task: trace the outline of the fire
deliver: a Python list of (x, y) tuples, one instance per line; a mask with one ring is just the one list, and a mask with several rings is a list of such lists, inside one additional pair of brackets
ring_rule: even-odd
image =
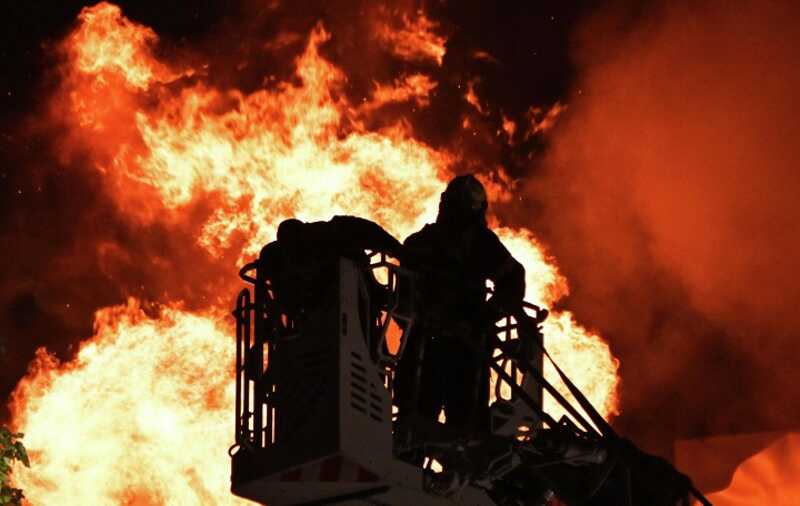
[(394, 84), (389, 86), (376, 83), (376, 88), (373, 96), (373, 100), (364, 104), (367, 109), (375, 109), (392, 102), (402, 102), (412, 100), (420, 107), (428, 106), (430, 93), (439, 85), (426, 75), (422, 74), (414, 74), (408, 75), (396, 80)]
[(166, 66), (154, 59), (148, 50), (158, 39), (156, 33), (150, 28), (134, 24), (123, 16), (118, 6), (102, 2), (93, 9), (85, 9), (79, 14), (80, 28), (73, 33), (68, 44), (73, 63), (79, 71), (96, 75), (99, 83), (105, 85), (105, 74), (121, 76), (130, 87), (141, 90), (146, 89), (155, 81), (163, 82), (172, 80), (176, 77)]
[(36, 469), (30, 472), (15, 471), (15, 479), (32, 504), (134, 504), (138, 505), (247, 504), (227, 494), (228, 472), (224, 465), (209, 465), (209, 455), (223, 456), (228, 446), (234, 398), (230, 326), (218, 323), (220, 316), (192, 315), (174, 308), (165, 308), (157, 319), (147, 318), (133, 299), (125, 306), (109, 308), (97, 312), (95, 337), (82, 345), (75, 359), (64, 365), (40, 349), (29, 375), (18, 385), (14, 399), (15, 423), (26, 430), (25, 441)]
[(748, 459), (737, 468), (730, 485), (726, 490), (709, 495), (708, 499), (718, 506), (742, 506), (756, 504), (775, 506), (788, 506), (800, 503), (800, 486), (796, 478), (800, 473), (800, 434), (789, 433), (758, 454)]
[(503, 130), (506, 134), (510, 142), (512, 142), (517, 127), (516, 123), (512, 120), (503, 115), (502, 126)]
[[(545, 345), (553, 358), (582, 391), (598, 411), (607, 416), (616, 414), (618, 410), (617, 386), (619, 380), (617, 374), (618, 362), (612, 356), (608, 345), (597, 335), (581, 327), (569, 311), (552, 312), (544, 324)], [(550, 307), (555, 302), (569, 293), (566, 281), (557, 271), (539, 243), (530, 232), (523, 230), (498, 229), (498, 235), (511, 252), (526, 268), (527, 300), (543, 307)], [(550, 396), (545, 396), (544, 409), (557, 418), (565, 412)], [(557, 375), (551, 364), (545, 361), (545, 377), (558, 386)], [(565, 388), (559, 389), (566, 398), (573, 398)]]
[(378, 41), (387, 49), (393, 53), (407, 60), (416, 61), (431, 61), (440, 66), (446, 53), (446, 38), (436, 33), (438, 24), (428, 18), (423, 11), (419, 11), (413, 17), (406, 14), (402, 15), (398, 26), (390, 20), (384, 20), (390, 16), (386, 9), (381, 9), (379, 17), (383, 19), (377, 23), (376, 34)]
[[(372, 131), (363, 125), (387, 103), (413, 100), (421, 108), (437, 82), (425, 74), (406, 75), (391, 83), (377, 83), (371, 100), (352, 105), (341, 91), (348, 77), (319, 53), (319, 47), (332, 36), (320, 25), (311, 32), (305, 49), (295, 62), (296, 80), (249, 93), (207, 85), (199, 71), (155, 58), (156, 33), (125, 18), (118, 7), (104, 2), (82, 11), (76, 29), (64, 42), (63, 87), (53, 99), (53, 113), (65, 123), (64, 157), (77, 153), (89, 157), (103, 175), (107, 191), (122, 212), (135, 222), (184, 223), (196, 231), (196, 246), (219, 258), (249, 259), (273, 237), (278, 223), (288, 217), (319, 221), (343, 213), (372, 218), (401, 239), (435, 218), (439, 195), (459, 154), (431, 147), (415, 139), (411, 127), (404, 121)], [(227, 306), (194, 315), (173, 304), (154, 318), (145, 317), (135, 301), (126, 306), (99, 311), (95, 335), (85, 342), (74, 361), (61, 365), (43, 351), (14, 394), (14, 426), (25, 434), (33, 459), (31, 471), (15, 470), (16, 479), (34, 504), (222, 504), (235, 502), (227, 493), (227, 442), (232, 441), (232, 331), (220, 318)], [(616, 413), (617, 363), (601, 338), (581, 327), (569, 312), (554, 313), (544, 329), (551, 353), (602, 412)], [(527, 269), (528, 300), (549, 307), (569, 291), (565, 280), (530, 231), (501, 228), (499, 236)], [(421, 14), (413, 20), (404, 16), (401, 30), (378, 33), (399, 54), (442, 61), (445, 40), (435, 34), (436, 25)], [(508, 176), (500, 168), (489, 175), (491, 198), (508, 201)], [(212, 213), (194, 213), (192, 204), (205, 202)], [(560, 411), (548, 403), (547, 408), (559, 417)]]
[(552, 129), (563, 112), (567, 109), (566, 105), (556, 102), (546, 111), (539, 107), (531, 107), (528, 111), (527, 115), (530, 122), (530, 129), (528, 133), (529, 136), (538, 133), (543, 133)]
[(467, 102), (476, 109), (478, 113), (483, 114), (487, 114), (487, 112), (482, 105), (479, 99), (475, 90), (476, 80), (469, 80), (467, 83), (467, 91), (464, 97)]

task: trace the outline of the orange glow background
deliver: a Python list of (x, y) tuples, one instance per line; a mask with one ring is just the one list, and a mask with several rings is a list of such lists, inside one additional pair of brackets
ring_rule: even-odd
[[(295, 58), (293, 78), (246, 92), (212, 85), (188, 56), (165, 60), (156, 55), (158, 36), (153, 30), (130, 20), (113, 4), (101, 3), (81, 11), (75, 27), (57, 47), (63, 58), (59, 85), (48, 105), (51, 117), (62, 129), (60, 148), (64, 158), (81, 156), (99, 172), (102, 189), (130, 222), (139, 226), (163, 223), (190, 228), (194, 244), (209, 261), (222, 264), (229, 271), (208, 288), (206, 273), (197, 271), (187, 278), (185, 290), (199, 289), (217, 296), (202, 309), (187, 309), (178, 297), (145, 312), (136, 297), (125, 305), (103, 309), (96, 313), (94, 336), (82, 342), (74, 359), (62, 363), (42, 348), (12, 397), (13, 427), (25, 433), (33, 469), (15, 468), (14, 480), (33, 504), (239, 504), (227, 491), (228, 460), (225, 451), (232, 441), (232, 324), (226, 312), (237, 287), (236, 267), (256, 255), (261, 246), (274, 238), (277, 223), (289, 217), (319, 221), (344, 212), (371, 218), (402, 238), (434, 219), (439, 196), (461, 154), (457, 150), (435, 149), (415, 138), (412, 126), (399, 119), (376, 129), (365, 126), (391, 104), (412, 102), (423, 108), (437, 83), (424, 73), (404, 74), (389, 82), (376, 83), (370, 94), (354, 105), (341, 93), (348, 76), (319, 52), (333, 35), (320, 23), (304, 36), (305, 49)], [(548, 344), (554, 356), (604, 413), (616, 413), (617, 363), (603, 339), (583, 328), (569, 311), (555, 311), (544, 327)], [(493, 217), (499, 236), (527, 269), (528, 300), (550, 307), (568, 292), (567, 283), (532, 232), (520, 227), (504, 227)], [(398, 26), (380, 25), (376, 37), (403, 58), (441, 65), (445, 40), (421, 11), (399, 17)], [(508, 199), (507, 176), (500, 171), (484, 174), (493, 201)], [(120, 251), (109, 245), (108, 256), (137, 256), (137, 251)], [(143, 263), (173, 262), (157, 256), (137, 258)], [(193, 268), (192, 262), (176, 262), (177, 267)], [(560, 417), (560, 411), (548, 400), (548, 408)]]
[[(10, 188), (0, 207), (0, 235), (11, 252), (0, 287), (0, 299), (10, 302), (0, 318), (19, 348), (41, 346), (24, 377), (15, 363), (8, 421), (25, 436), (34, 467), (14, 469), (14, 478), (33, 504), (224, 504), (240, 502), (229, 495), (227, 448), (233, 439), (232, 372), (233, 330), (229, 310), (240, 284), (235, 272), (270, 240), (282, 219), (326, 220), (341, 212), (373, 219), (401, 239), (435, 217), (438, 195), (452, 175), (477, 171), (490, 193), (490, 224), (527, 270), (528, 300), (553, 309), (544, 331), (554, 357), (619, 429), (649, 451), (670, 457), (675, 439), (770, 430), (791, 431), (800, 424), (796, 369), (800, 262), (798, 140), (797, 7), (787, 2), (614, 2), (566, 20), (537, 11), (535, 27), (509, 7), (506, 18), (467, 5), (415, 2), (359, 2), (271, 19), (289, 8), (277, 1), (244, 0), (200, 35), (170, 39), (167, 21), (144, 22), (137, 4), (96, 3), (71, 15), (71, 23), (41, 42), (45, 71), (34, 92), (36, 107), (11, 128), (0, 140), (22, 173)], [(740, 465), (718, 504), (743, 504), (744, 492), (765, 493), (762, 485), (794, 482), (797, 445), (791, 437)], [(527, 41), (568, 22), (569, 80), (549, 85), (555, 49)], [(792, 504), (788, 491), (762, 504)], [(24, 212), (14, 212), (15, 198), (33, 199)], [(10, 345), (11, 363), (29, 357)], [(93, 332), (88, 330), (88, 311), (95, 311)]]
[(731, 483), (725, 490), (709, 495), (708, 499), (717, 506), (740, 506), (756, 504), (762, 505), (782, 505), (797, 504), (800, 499), (800, 486), (796, 478), (800, 473), (800, 436), (796, 433), (789, 433), (780, 438), (758, 454), (744, 461), (734, 472)]

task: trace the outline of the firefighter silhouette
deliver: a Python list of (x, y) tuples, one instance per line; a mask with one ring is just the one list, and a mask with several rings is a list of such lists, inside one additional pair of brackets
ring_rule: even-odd
[[(395, 383), (395, 396), (401, 420), (417, 417), (429, 421), (436, 421), (443, 408), (448, 427), (465, 431), (484, 430), (488, 423), (488, 373), (485, 338), (486, 328), (502, 315), (521, 307), (525, 289), (525, 275), (523, 266), (515, 260), (486, 223), (487, 195), (481, 183), (471, 174), (453, 178), (441, 196), (437, 219), (406, 239), (401, 256), (401, 265), (419, 274), (418, 291), (419, 324), (409, 337), (408, 345), (398, 367)], [(494, 294), (487, 300), (486, 280), (494, 283)]]

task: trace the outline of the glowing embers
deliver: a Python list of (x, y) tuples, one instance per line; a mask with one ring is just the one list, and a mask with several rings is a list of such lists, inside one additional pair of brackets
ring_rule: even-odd
[(446, 50), (446, 38), (436, 33), (439, 25), (426, 16), (424, 12), (419, 11), (412, 15), (405, 14), (401, 15), (399, 20), (385, 9), (380, 9), (378, 17), (381, 21), (376, 22), (375, 31), (376, 38), (385, 49), (403, 59), (411, 61), (433, 62), (441, 66)]

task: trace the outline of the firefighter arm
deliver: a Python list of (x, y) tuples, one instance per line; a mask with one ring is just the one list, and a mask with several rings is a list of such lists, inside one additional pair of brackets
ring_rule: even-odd
[(489, 302), (490, 307), (502, 313), (516, 310), (520, 307), (525, 295), (525, 269), (509, 252), (493, 232), (489, 231), (485, 241), (487, 264), (490, 268), (487, 276), (494, 284), (494, 293)]
[(335, 216), (331, 221), (337, 228), (340, 233), (338, 239), (346, 240), (350, 244), (363, 249), (372, 249), (386, 252), (395, 257), (400, 256), (401, 243), (384, 229), (379, 225), (369, 220), (352, 216)]
[(502, 312), (506, 312), (515, 310), (520, 307), (525, 295), (525, 272), (524, 267), (509, 254), (509, 255), (500, 265), (490, 278), (494, 284), (494, 292), (489, 301), (490, 304)]

